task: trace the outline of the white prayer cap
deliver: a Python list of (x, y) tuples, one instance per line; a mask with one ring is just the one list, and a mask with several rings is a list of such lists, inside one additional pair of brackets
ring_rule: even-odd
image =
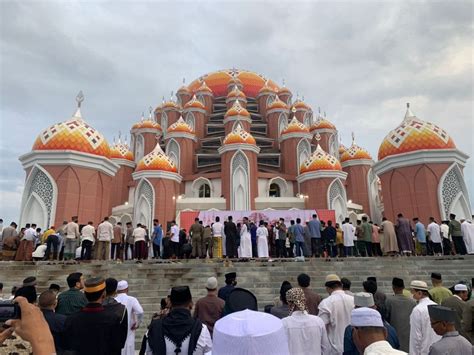
[(120, 280), (122, 281), (119, 281), (117, 287), (117, 291), (122, 291), (128, 289), (128, 282), (124, 280)]
[(382, 319), (380, 313), (372, 308), (363, 307), (354, 309), (351, 313), (351, 325), (354, 327), (384, 327)]
[(467, 285), (463, 284), (457, 284), (454, 286), (454, 290), (457, 291), (468, 291)]
[(210, 277), (209, 279), (208, 277), (206, 284), (206, 288), (209, 290), (215, 290), (217, 288), (218, 284), (217, 279), (214, 277)]
[(365, 292), (354, 293), (354, 305), (357, 307), (372, 307), (375, 305), (373, 297), (373, 295), (369, 293)]
[(249, 354), (268, 355), (289, 355), (289, 349), (287, 336), (282, 321), (276, 317), (267, 313), (253, 311), (249, 309), (232, 313), (217, 321), (215, 324), (213, 335), (213, 344), (212, 355), (245, 355)]

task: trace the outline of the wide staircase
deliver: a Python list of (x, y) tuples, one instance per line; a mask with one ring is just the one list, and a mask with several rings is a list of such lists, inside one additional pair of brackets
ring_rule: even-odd
[(86, 264), (49, 264), (45, 262), (0, 262), (0, 280), (4, 285), (4, 294), (7, 294), (13, 285), (21, 285), (21, 281), (28, 276), (37, 276), (39, 292), (43, 291), (52, 283), (59, 283), (64, 291), (67, 287), (66, 278), (69, 273), (80, 271), (87, 277), (94, 276), (113, 277), (119, 280), (128, 280), (130, 295), (137, 297), (145, 312), (145, 323), (137, 332), (137, 348), (153, 313), (159, 310), (160, 300), (167, 295), (170, 288), (177, 285), (190, 285), (194, 301), (206, 294), (205, 284), (208, 277), (217, 276), (220, 288), (224, 283), (224, 274), (231, 271), (237, 271), (238, 286), (248, 289), (256, 295), (260, 309), (269, 304), (279, 295), (279, 289), (282, 281), (287, 280), (296, 285), (297, 275), (303, 272), (311, 276), (311, 287), (322, 296), (326, 296), (324, 285), (325, 276), (331, 273), (335, 273), (352, 281), (352, 291), (362, 291), (362, 282), (369, 276), (376, 276), (380, 290), (391, 294), (391, 281), (394, 276), (403, 278), (407, 287), (412, 279), (423, 280), (430, 284), (430, 272), (441, 272), (445, 285), (450, 286), (461, 280), (471, 281), (474, 276), (474, 256), (463, 257), (399, 257), (334, 259), (328, 262), (320, 259), (308, 259), (304, 262), (297, 262), (290, 260), (231, 262), (201, 260), (179, 261), (145, 261), (139, 264), (132, 262), (94, 262)]

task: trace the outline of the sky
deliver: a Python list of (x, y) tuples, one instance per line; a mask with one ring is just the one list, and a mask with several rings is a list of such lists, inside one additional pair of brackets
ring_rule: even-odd
[[(121, 132), (128, 133), (131, 126), (140, 119), (142, 112), (161, 103), (161, 98), (178, 89), (184, 77), (188, 83), (205, 73), (233, 67), (260, 73), (280, 84), (284, 80), (295, 95), (297, 91), (315, 111), (320, 107), (337, 127), (345, 145), (350, 145), (353, 131), (357, 144), (367, 149), (376, 158), (379, 146), (386, 134), (400, 123), (404, 116), (406, 103), (410, 101), (412, 110), (419, 118), (436, 123), (447, 130), (460, 150), (474, 157), (473, 88), (473, 2), (469, 1), (288, 1), (194, 1), (190, 2), (168, 1), (16, 1), (2, 0), (0, 7), (0, 219), (18, 221), (25, 174), (17, 157), (30, 151), (36, 136), (46, 127), (70, 118), (75, 110), (75, 97), (79, 90), (85, 92), (82, 113), (85, 120), (105, 135), (109, 142)], [(474, 199), (474, 158), (470, 158), (464, 172), (472, 203)]]

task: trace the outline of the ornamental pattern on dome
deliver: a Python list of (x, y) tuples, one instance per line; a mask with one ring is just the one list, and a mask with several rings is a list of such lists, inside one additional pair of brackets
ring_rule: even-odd
[(421, 150), (451, 149), (456, 148), (455, 143), (445, 130), (434, 124), (420, 119), (413, 115), (408, 107), (407, 112), (403, 121), (398, 127), (391, 131), (385, 138), (379, 148), (378, 155), (379, 160), (389, 156)]
[(236, 86), (234, 86), (234, 88), (229, 93), (227, 96), (229, 98), (237, 97), (240, 98), (246, 98), (245, 94)]
[(319, 129), (336, 129), (335, 125), (330, 122), (330, 121), (323, 117), (319, 116), (313, 124), (312, 124), (310, 129), (311, 131)]
[(206, 81), (202, 81), (201, 85), (197, 88), (196, 92), (207, 92), (211, 93), (213, 92), (211, 88), (210, 89), (206, 83)]
[(366, 159), (371, 160), (372, 158), (369, 152), (357, 145), (353, 144), (349, 148), (344, 151), (341, 155), (340, 161), (343, 162), (351, 160)]
[(115, 144), (111, 147), (110, 156), (111, 159), (125, 159), (130, 161), (134, 161), (134, 157), (132, 152), (131, 152), (129, 147), (127, 143), (123, 143), (119, 141), (119, 142)]
[(137, 166), (136, 171), (152, 170), (156, 170), (177, 173), (177, 168), (172, 159), (167, 156), (163, 151), (158, 143), (153, 151), (148, 154), (142, 158), (139, 162)]
[(78, 109), (74, 116), (67, 121), (55, 124), (49, 127), (39, 134), (33, 145), (32, 150), (72, 150), (106, 157), (110, 157), (110, 148), (106, 140), (103, 135), (84, 121), (81, 116), (80, 109)]
[(248, 111), (241, 105), (238, 99), (237, 99), (229, 110), (226, 112), (225, 117), (236, 116), (243, 116), (250, 117), (250, 115)]
[(288, 125), (281, 133), (281, 135), (291, 133), (309, 133), (309, 129), (303, 124), (296, 119), (296, 117), (293, 117), (293, 118)]
[(161, 105), (162, 110), (163, 109), (171, 109), (169, 108), (176, 109), (180, 109), (180, 107), (178, 103), (172, 100), (170, 100), (165, 102)]
[(187, 133), (194, 134), (194, 130), (186, 123), (182, 117), (181, 115), (180, 117), (177, 122), (176, 122), (170, 126), (169, 125), (168, 131), (167, 129), (168, 134), (174, 132)]
[(342, 169), (340, 162), (333, 156), (327, 153), (318, 145), (317, 149), (313, 153), (306, 161), (301, 164), (300, 169), (300, 173), (313, 172), (313, 171), (326, 170), (341, 171)]
[(192, 99), (185, 104), (184, 108), (196, 108), (205, 109), (205, 105), (199, 100), (197, 99), (196, 95), (193, 95)]
[(298, 99), (294, 102), (293, 106), (294, 108), (301, 109), (305, 109), (309, 110), (310, 108), (305, 102), (299, 99)]
[[(241, 82), (243, 86), (242, 90), (246, 95), (248, 97), (256, 97), (259, 91), (264, 85), (267, 78), (260, 74), (250, 71), (238, 69), (227, 69), (225, 70), (221, 70), (209, 73), (202, 76), (190, 83), (189, 88), (193, 91), (197, 91), (202, 81), (205, 81), (216, 97), (223, 97), (227, 96), (229, 83), (232, 79), (234, 77), (238, 78)], [(279, 89), (278, 85), (270, 79), (269, 82), (269, 86), (275, 90), (275, 91)]]
[(226, 136), (223, 142), (224, 145), (233, 144), (250, 144), (255, 145), (256, 141), (254, 137), (248, 132), (243, 129), (240, 124), (237, 124), (236, 128)]
[(266, 80), (264, 85), (259, 91), (260, 94), (265, 93), (275, 93), (275, 89), (270, 86), (268, 80)]
[(161, 126), (156, 122), (151, 119), (147, 119), (147, 120), (142, 119), (140, 122), (138, 122), (132, 126), (132, 129), (152, 129), (161, 130)]
[(275, 109), (283, 109), (287, 110), (288, 109), (288, 105), (284, 102), (276, 95), (274, 100), (269, 104), (267, 108), (268, 110)]
[(341, 142), (338, 149), (339, 153), (340, 157), (347, 149), (346, 145), (345, 147)]

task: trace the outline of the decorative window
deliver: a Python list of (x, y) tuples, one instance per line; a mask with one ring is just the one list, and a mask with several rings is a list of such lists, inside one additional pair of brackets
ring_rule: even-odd
[(144, 154), (144, 139), (142, 135), (138, 135), (136, 139), (136, 146), (135, 157), (137, 163), (139, 161), (143, 158)]
[(199, 197), (202, 198), (210, 198), (211, 196), (211, 189), (209, 185), (210, 184), (204, 183), (199, 188)]
[(250, 205), (249, 196), (249, 168), (248, 163), (246, 158), (242, 152), (236, 152), (232, 160), (231, 170), (232, 182), (232, 193), (231, 206), (233, 210), (249, 210)]
[(167, 114), (164, 110), (161, 115), (161, 125), (163, 132), (163, 134), (166, 134), (168, 126), (168, 119)]
[(455, 213), (461, 218), (470, 217), (469, 205), (467, 189), (465, 185), (463, 176), (459, 168), (455, 163), (453, 165), (443, 178), (441, 184), (440, 198), (442, 202), (442, 213), (447, 218), (450, 213)]
[(331, 135), (329, 139), (329, 154), (335, 157), (338, 157), (339, 155), (338, 142), (338, 138), (336, 133), (335, 133)]
[(267, 98), (266, 103), (266, 107), (267, 107), (275, 101), (275, 95), (269, 95)]
[(302, 139), (298, 144), (297, 149), (297, 163), (298, 171), (303, 163), (310, 157), (311, 153), (311, 148), (310, 144), (306, 139)]
[(303, 121), (304, 125), (309, 128), (310, 127), (312, 123), (313, 115), (312, 111), (308, 111), (304, 114)]
[(278, 184), (274, 183), (272, 183), (271, 185), (270, 183), (269, 196), (272, 197), (281, 197), (281, 195), (280, 186)]
[(178, 143), (173, 139), (171, 139), (168, 144), (166, 148), (166, 154), (172, 159), (178, 170), (179, 172), (180, 160), (180, 149)]
[(282, 131), (287, 128), (288, 124), (288, 118), (286, 114), (285, 113), (281, 113), (278, 120), (279, 124), (279, 133), (281, 134)]
[(203, 95), (202, 94), (198, 94), (197, 96), (197, 100), (198, 100), (204, 105), (206, 105), (205, 99)]
[(195, 118), (192, 112), (188, 112), (186, 115), (186, 122), (194, 132), (195, 129)]

